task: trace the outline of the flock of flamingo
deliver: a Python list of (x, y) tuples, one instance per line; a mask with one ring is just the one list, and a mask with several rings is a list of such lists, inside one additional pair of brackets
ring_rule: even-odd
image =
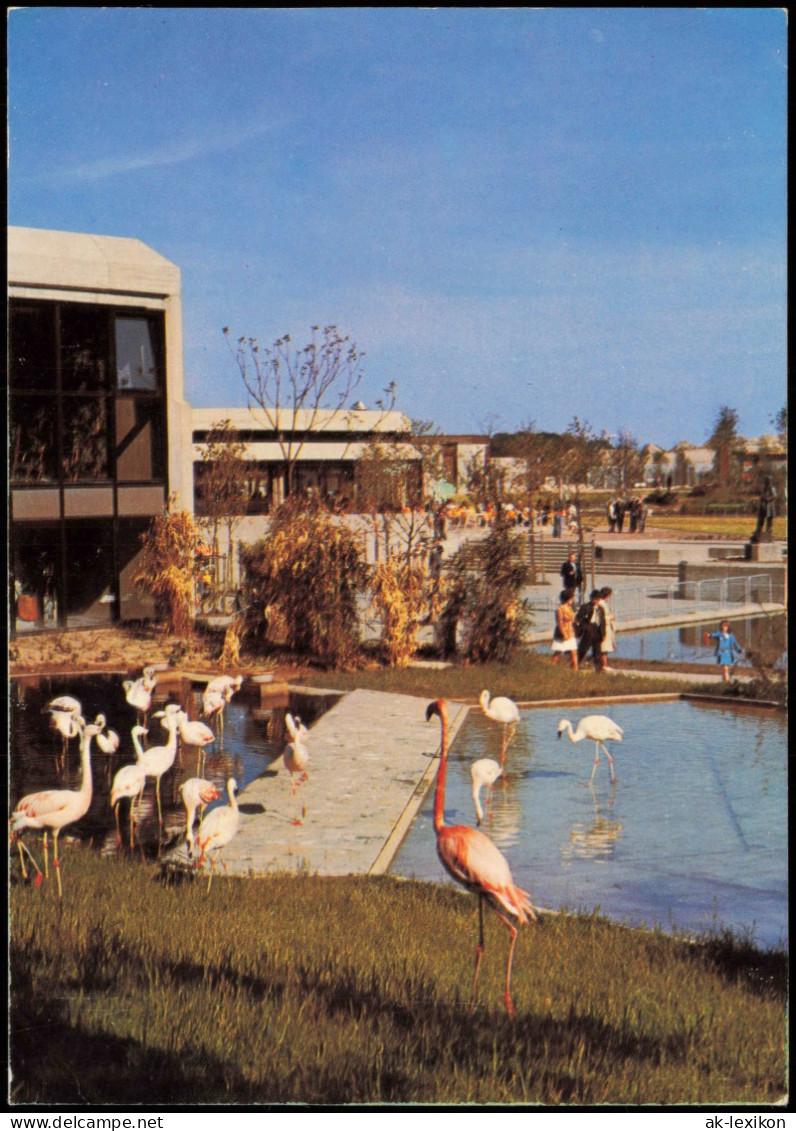
[[(126, 702), (137, 711), (138, 721), (131, 731), (136, 762), (121, 767), (113, 777), (109, 801), (115, 817), (117, 846), (122, 844), (119, 810), (123, 801), (129, 803), (129, 845), (134, 851), (141, 804), (147, 781), (154, 780), (158, 823), (158, 855), (161, 849), (163, 822), (160, 790), (162, 777), (175, 765), (179, 743), (197, 750), (197, 775), (181, 783), (180, 793), (186, 813), (185, 838), (189, 857), (197, 867), (209, 861), (208, 892), (212, 882), (216, 857), (238, 832), (240, 816), (236, 798), (237, 783), (233, 777), (227, 780), (228, 805), (216, 807), (204, 816), (206, 806), (222, 797), (220, 789), (203, 776), (206, 748), (223, 734), (224, 709), (242, 685), (243, 677), (222, 675), (209, 681), (202, 695), (202, 715), (215, 724), (218, 734), (202, 720), (192, 720), (180, 705), (172, 702), (152, 714), (167, 732), (166, 742), (147, 747), (142, 744), (150, 729), (146, 725), (157, 681), (155, 667), (146, 667), (140, 679), (123, 681)], [(53, 698), (45, 709), (50, 716), (52, 728), (61, 735), (61, 746), (55, 761), (57, 774), (63, 773), (70, 739), (80, 740), (81, 782), (79, 789), (50, 789), (23, 796), (11, 815), (11, 834), (16, 837), (23, 877), (28, 878), (25, 858), (34, 865), (36, 886), (49, 878), (48, 834), (53, 834), (53, 857), (59, 897), (63, 895), (57, 836), (63, 828), (80, 820), (88, 812), (93, 796), (91, 746), (93, 739), (105, 755), (115, 754), (120, 744), (119, 735), (108, 727), (105, 714), (99, 714), (93, 722), (85, 722), (81, 701), (67, 694)], [(306, 781), (309, 756), (306, 745), (307, 728), (288, 714), (286, 724), (292, 741), (285, 750), (284, 763), (290, 773), (294, 798), (297, 791), (294, 774)], [(27, 829), (42, 831), (43, 871), (20, 835)], [(201, 824), (194, 835), (197, 813)]]
[[(197, 775), (181, 783), (180, 792), (186, 813), (185, 837), (189, 856), (197, 866), (209, 861), (208, 894), (212, 883), (216, 856), (237, 835), (240, 819), (235, 778), (227, 779), (228, 806), (218, 806), (204, 816), (205, 807), (222, 796), (217, 786), (201, 775), (206, 747), (216, 740), (216, 732), (200, 720), (191, 720), (180, 704), (170, 703), (154, 714), (168, 734), (166, 743), (146, 748), (142, 745), (156, 681), (155, 668), (148, 667), (138, 680), (123, 682), (126, 700), (139, 713), (139, 721), (131, 731), (137, 761), (118, 770), (113, 779), (109, 800), (116, 819), (117, 846), (122, 844), (119, 811), (121, 801), (129, 801), (129, 843), (134, 851), (138, 811), (148, 778), (154, 779), (158, 818), (158, 852), (161, 846), (162, 820), (160, 782), (177, 757), (178, 739), (198, 750)], [(437, 715), (441, 723), (440, 762), (435, 789), (433, 821), (438, 857), (453, 879), (478, 896), (479, 928), (472, 993), (475, 998), (484, 945), (483, 906), (486, 901), (510, 933), (503, 1002), (510, 1016), (515, 1014), (511, 993), (511, 973), (518, 926), (538, 918), (529, 894), (514, 883), (509, 864), (494, 842), (478, 828), (446, 824), (444, 814), (449, 732), (447, 703), (440, 698), (426, 708), (427, 722)], [(63, 895), (57, 839), (62, 829), (86, 816), (92, 800), (91, 743), (94, 738), (103, 753), (112, 754), (119, 749), (119, 736), (108, 728), (104, 713), (86, 723), (79, 700), (63, 694), (47, 704), (53, 727), (63, 739), (55, 767), (64, 769), (69, 739), (80, 739), (81, 783), (79, 790), (48, 790), (28, 795), (19, 802), (11, 817), (12, 836), (28, 829), (43, 831), (43, 872), (20, 835), (17, 840), (23, 877), (28, 878), (24, 855), (35, 865), (37, 886), (48, 877), (48, 832), (53, 832), (53, 859), (60, 899)], [(502, 727), (501, 761), (482, 757), (471, 765), (472, 793), (479, 827), (486, 816), (480, 800), (481, 789), (487, 788), (486, 808), (490, 813), (493, 786), (504, 772), (507, 748), (521, 719), (517, 704), (505, 697), (492, 698), (485, 689), (478, 700), (484, 714)], [(613, 759), (605, 743), (622, 740), (623, 730), (607, 716), (593, 715), (582, 718), (575, 730), (566, 718), (558, 724), (558, 739), (566, 733), (574, 744), (588, 738), (596, 743), (592, 781), (602, 749), (608, 758), (612, 782), (615, 778)], [(283, 762), (290, 775), (296, 811), (292, 824), (299, 824), (307, 809), (298, 810), (297, 789), (307, 778), (309, 732), (302, 722), (287, 712), (284, 720), (290, 740), (283, 751)], [(242, 678), (223, 675), (209, 681), (202, 696), (202, 712), (223, 733), (223, 711), (242, 683)], [(193, 832), (197, 813), (201, 816), (198, 831)]]

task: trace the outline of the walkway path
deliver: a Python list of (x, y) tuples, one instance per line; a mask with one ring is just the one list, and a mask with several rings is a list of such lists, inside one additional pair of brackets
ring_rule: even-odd
[[(311, 729), (307, 745), (310, 753), (309, 780), (299, 788), (299, 805), (306, 805), (307, 815), (302, 825), (291, 824), (296, 811), (289, 778), (280, 761), (238, 795), (242, 816), (240, 831), (221, 855), (231, 874), (261, 874), (277, 871), (302, 872), (321, 875), (378, 874), (386, 871), (436, 775), (439, 740), (439, 721), (426, 722), (427, 699), (355, 689), (323, 715)], [(466, 707), (451, 703), (450, 708), (452, 737), (466, 715)], [(176, 862), (186, 859), (183, 847), (170, 858)]]

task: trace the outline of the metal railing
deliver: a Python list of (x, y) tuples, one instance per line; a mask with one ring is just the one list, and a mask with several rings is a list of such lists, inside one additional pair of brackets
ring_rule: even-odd
[[(773, 603), (773, 578), (769, 575), (751, 575), (747, 576), (707, 579), (696, 581), (679, 581), (666, 585), (662, 584), (613, 590), (611, 601), (617, 624), (629, 621), (716, 612), (735, 608)], [(528, 601), (528, 608), (534, 616), (534, 630), (543, 628), (546, 616), (549, 622), (554, 615), (558, 601), (557, 596), (540, 594), (531, 596)]]

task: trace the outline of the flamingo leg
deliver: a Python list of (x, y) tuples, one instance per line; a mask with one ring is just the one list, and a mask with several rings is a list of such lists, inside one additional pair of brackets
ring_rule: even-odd
[(479, 941), (476, 950), (476, 956), (472, 995), (474, 1004), (476, 999), (476, 989), (484, 947), (483, 914), (483, 895), (479, 892), (478, 902), (479, 912)]
[(161, 855), (162, 825), (162, 816), (160, 796), (160, 777), (156, 777), (156, 793), (158, 816), (158, 857), (162, 856)]
[(116, 827), (116, 842), (117, 848), (121, 847), (122, 841), (120, 829), (119, 814), (119, 808), (120, 802), (117, 801), (116, 805), (114, 807), (114, 811)]
[(512, 1019), (517, 1015), (511, 997), (510, 986), (513, 957), (518, 931), (516, 927), (500, 912), (493, 908), (497, 916), (506, 926), (510, 933), (511, 937), (507, 965), (506, 980), (504, 994), (504, 1001), (508, 1014)]
[(602, 743), (600, 743), (608, 759), (610, 768), (611, 779), (612, 783), (615, 779), (614, 768), (614, 764), (613, 759), (606, 746)]
[(54, 833), (53, 844), (53, 856), (56, 873), (57, 883), (58, 887), (59, 899), (62, 899), (62, 887), (60, 871), (60, 864), (58, 856), (58, 847), (57, 849), (58, 834), (60, 830), (56, 829)]
[(593, 779), (595, 774), (599, 759), (599, 743), (595, 741), (595, 758), (591, 775), (590, 782), (594, 780)]
[(49, 879), (48, 858), (48, 835), (45, 830), (43, 837), (43, 847), (44, 865), (45, 879)]
[(28, 874), (25, 866), (23, 854), (22, 843), (21, 839), (17, 841), (20, 861), (23, 877), (26, 881), (28, 878)]

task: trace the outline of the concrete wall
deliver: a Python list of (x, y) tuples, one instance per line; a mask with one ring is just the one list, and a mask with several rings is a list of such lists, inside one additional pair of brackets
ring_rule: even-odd
[[(704, 563), (682, 562), (679, 569), (679, 581), (697, 582), (716, 579), (757, 577), (758, 578), (770, 577), (772, 582), (771, 600), (776, 603), (787, 605), (787, 590), (786, 565), (776, 563), (753, 563), (739, 560), (732, 562), (713, 561)], [(739, 585), (738, 590), (739, 599), (741, 591)]]

